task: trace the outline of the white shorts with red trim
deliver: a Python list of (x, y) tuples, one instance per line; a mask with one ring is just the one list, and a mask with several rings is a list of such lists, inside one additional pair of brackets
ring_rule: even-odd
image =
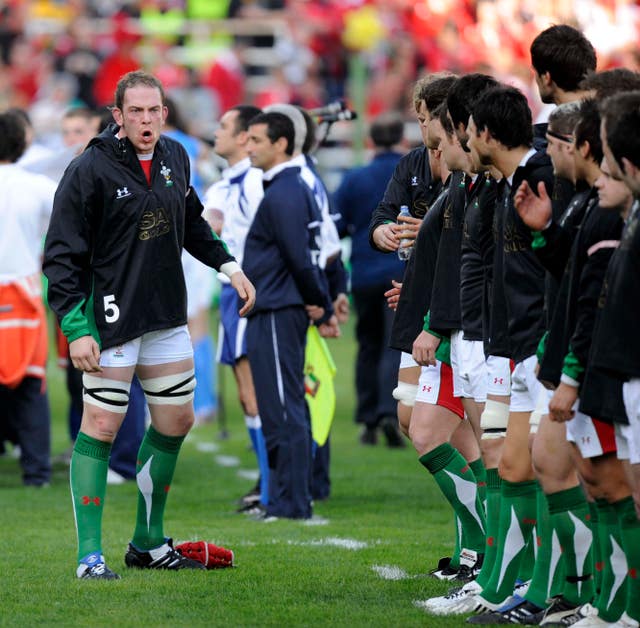
[(486, 359), (487, 381), (487, 394), (499, 396), (510, 396), (511, 392), (511, 372), (513, 369), (512, 361), (505, 357), (493, 356), (489, 355)]
[(420, 366), (415, 361), (410, 353), (401, 352), (401, 355), (399, 369), (403, 369), (408, 368)]
[(592, 418), (582, 413), (577, 410), (578, 402), (576, 402), (574, 409), (575, 413), (574, 418), (566, 423), (566, 436), (568, 441), (574, 443), (580, 452), (583, 458), (591, 458), (601, 456), (616, 451), (616, 439), (613, 424), (597, 419)]
[(453, 395), (453, 374), (450, 366), (437, 360), (436, 366), (432, 366), (422, 367), (418, 387), (418, 392), (416, 396), (416, 402), (418, 402), (441, 406), (446, 408), (458, 415), (461, 419), (464, 418), (464, 411), (461, 400)]
[(542, 386), (536, 376), (535, 370), (538, 363), (536, 355), (533, 355), (520, 362), (516, 363), (511, 376), (511, 389), (510, 412), (532, 412), (535, 408), (539, 391)]
[(487, 386), (487, 369), (483, 341), (464, 340), (463, 333), (460, 329), (451, 335), (451, 367), (453, 371), (453, 396), (473, 399), (477, 402), (482, 403), (486, 402)]

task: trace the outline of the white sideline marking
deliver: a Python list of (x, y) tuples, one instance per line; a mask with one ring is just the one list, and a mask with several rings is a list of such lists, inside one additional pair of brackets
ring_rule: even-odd
[(239, 469), (237, 472), (237, 476), (241, 478), (253, 481), (257, 480), (259, 476), (259, 470), (253, 469)]
[[(351, 551), (361, 550), (370, 547), (368, 543), (352, 539), (335, 537), (327, 537), (327, 538), (305, 541), (286, 540), (274, 538), (264, 543), (272, 545), (276, 545), (284, 543), (291, 546), (330, 546), (337, 547)], [(249, 546), (253, 547), (262, 544), (251, 540), (246, 540), (235, 543), (235, 545)]]
[(219, 450), (219, 446), (215, 443), (211, 442), (196, 442), (196, 449), (201, 452), (206, 453), (213, 453)]
[(325, 518), (318, 515), (312, 515), (311, 518), (303, 521), (303, 525), (308, 526), (323, 526), (329, 524), (329, 520)]
[(221, 466), (226, 467), (234, 467), (239, 466), (240, 462), (239, 458), (235, 456), (225, 455), (219, 455), (215, 457), (216, 463)]
[(382, 579), (389, 580), (401, 580), (408, 579), (409, 575), (405, 571), (400, 568), (396, 566), (388, 565), (373, 565), (372, 570), (376, 572)]
[(352, 539), (348, 539), (336, 537), (330, 537), (314, 541), (295, 543), (299, 545), (324, 546), (329, 546), (338, 547), (352, 551), (366, 548), (369, 545), (365, 542), (359, 541)]

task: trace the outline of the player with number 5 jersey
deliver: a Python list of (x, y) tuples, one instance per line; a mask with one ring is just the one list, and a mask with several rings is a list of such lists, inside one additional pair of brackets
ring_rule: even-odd
[(154, 76), (140, 70), (122, 76), (115, 91), (114, 125), (109, 125), (67, 169), (57, 191), (45, 248), (43, 268), (49, 282), (48, 299), (68, 340), (72, 364), (83, 372), (83, 415), (71, 459), (70, 484), (78, 541), (77, 578), (116, 580), (119, 576), (105, 565), (101, 533), (108, 464), (112, 445), (127, 411), (132, 377), (137, 374), (149, 405), (151, 422), (137, 454), (136, 477), (139, 498), (134, 532), (125, 555), (126, 566), (147, 569), (204, 569), (202, 564), (180, 554), (163, 532), (164, 510), (182, 442), (194, 422), (193, 399), (195, 387), (193, 349), (187, 327), (187, 302), (181, 255), (183, 247), (200, 261), (226, 274), (243, 302), (239, 315), (247, 314), (255, 300), (255, 290), (233, 257), (201, 216), (202, 206), (194, 189), (189, 186), (189, 163), (186, 151), (176, 142), (161, 135), (168, 111), (161, 82)]

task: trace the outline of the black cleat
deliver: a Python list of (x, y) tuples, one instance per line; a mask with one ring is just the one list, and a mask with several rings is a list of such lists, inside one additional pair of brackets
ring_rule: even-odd
[(125, 555), (125, 563), (127, 567), (143, 569), (155, 569), (178, 570), (185, 569), (206, 570), (205, 565), (197, 561), (184, 556), (173, 548), (173, 540), (168, 538), (162, 546), (146, 551), (139, 550), (130, 543), (127, 551)]
[(515, 604), (507, 608), (504, 607), (500, 610), (470, 617), (467, 619), (467, 623), (488, 625), (501, 624), (539, 625), (544, 615), (545, 609), (538, 606), (526, 600), (519, 599)]

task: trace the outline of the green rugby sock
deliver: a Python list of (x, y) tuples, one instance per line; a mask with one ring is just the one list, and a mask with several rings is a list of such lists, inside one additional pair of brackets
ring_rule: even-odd
[(498, 534), (500, 515), (501, 489), (501, 479), (496, 468), (486, 469), (487, 485), (486, 510), (486, 526), (485, 555), (482, 568), (476, 580), (480, 586), (484, 588), (489, 581), (496, 557), (497, 550), (496, 539)]
[(524, 598), (541, 608), (546, 608), (547, 600), (550, 596), (550, 590), (553, 579), (553, 574), (559, 559), (559, 546), (554, 554), (552, 539), (552, 530), (547, 500), (543, 491), (540, 488), (537, 492), (536, 505), (536, 520), (535, 533), (531, 536), (537, 547), (530, 584)]
[(478, 497), (484, 510), (486, 508), (487, 488), (487, 471), (481, 458), (479, 458), (469, 463), (469, 465), (476, 479), (478, 490)]
[(512, 594), (522, 558), (526, 554), (527, 542), (531, 535), (532, 529), (536, 522), (536, 496), (538, 488), (538, 484), (535, 480), (515, 483), (502, 479), (499, 529), (496, 556), (490, 579), (484, 588), (481, 595), (487, 601), (493, 603), (501, 603)]
[(164, 511), (168, 493), (173, 477), (180, 448), (185, 436), (176, 437), (163, 435), (150, 426), (141, 444), (136, 468), (137, 472), (136, 476), (138, 488), (138, 501), (136, 523), (132, 543), (137, 549), (146, 550), (162, 545), (165, 541), (163, 527)]
[(70, 472), (70, 483), (78, 540), (78, 561), (90, 554), (102, 554), (101, 538), (102, 518), (106, 487), (106, 482), (111, 443), (97, 440), (79, 431), (71, 457)]
[(420, 462), (433, 476), (445, 497), (449, 502), (460, 520), (462, 527), (462, 539), (461, 543), (464, 548), (481, 553), (484, 549), (485, 539), (484, 528), (485, 524), (484, 513), (478, 509), (479, 502), (476, 479), (467, 462), (457, 450), (447, 442), (420, 457)]
[(564, 598), (576, 605), (581, 605), (592, 600), (594, 595), (593, 564), (592, 550), (594, 538), (590, 521), (590, 511), (582, 486), (578, 485), (572, 488), (556, 492), (547, 496), (551, 521), (552, 525), (562, 549), (563, 560), (565, 573), (565, 581), (562, 587), (562, 594)]
[(640, 622), (640, 581), (637, 576), (640, 572), (640, 522), (636, 514), (634, 502), (632, 497), (628, 497), (612, 504), (617, 514), (623, 547), (627, 563), (626, 592), (626, 614)]
[(608, 622), (614, 622), (618, 620), (626, 606), (626, 561), (623, 550), (619, 525), (615, 506), (599, 498), (596, 502), (599, 510), (599, 527), (603, 567), (601, 592), (596, 602), (599, 617)]

